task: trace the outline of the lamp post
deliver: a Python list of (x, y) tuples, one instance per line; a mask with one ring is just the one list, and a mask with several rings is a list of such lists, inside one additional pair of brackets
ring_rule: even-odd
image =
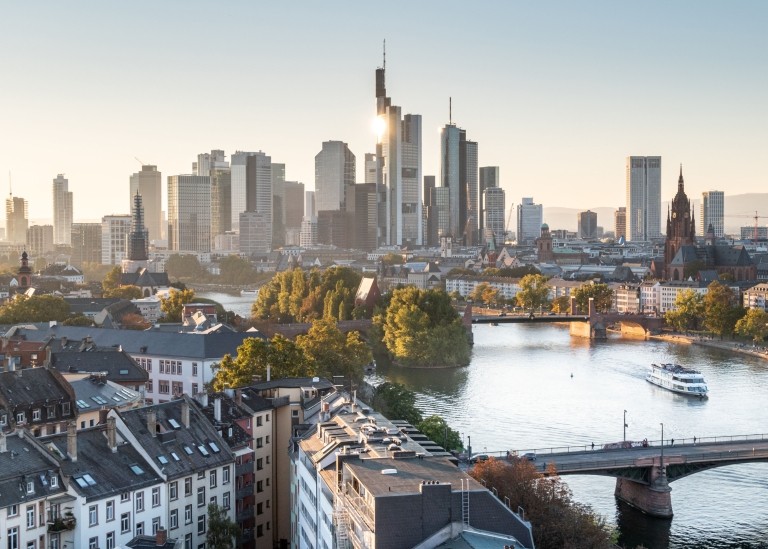
[(663, 421), (661, 424), (660, 422), (661, 428), (661, 446), (660, 467), (663, 472), (663, 457), (664, 437), (664, 426)]
[(623, 419), (624, 417), (623, 426), (623, 439), (626, 443), (626, 430), (628, 426), (627, 422), (626, 421), (626, 416), (627, 412), (628, 411), (624, 410), (624, 414)]

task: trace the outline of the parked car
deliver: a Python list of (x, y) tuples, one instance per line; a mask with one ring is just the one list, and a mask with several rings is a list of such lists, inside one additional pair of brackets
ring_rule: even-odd
[(469, 462), (470, 463), (472, 464), (483, 461), (487, 461), (489, 458), (488, 454), (484, 454), (482, 453), (480, 454), (475, 454), (470, 457)]
[(536, 454), (533, 452), (527, 452), (520, 455), (520, 459), (530, 461), (536, 461)]

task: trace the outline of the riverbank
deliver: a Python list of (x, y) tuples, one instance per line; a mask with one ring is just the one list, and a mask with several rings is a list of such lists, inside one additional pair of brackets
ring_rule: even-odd
[(764, 359), (768, 359), (768, 347), (749, 344), (732, 341), (720, 340), (713, 339), (707, 336), (690, 336), (679, 334), (662, 334), (648, 336), (649, 339), (654, 339), (681, 344), (691, 344), (709, 347), (737, 353), (746, 354)]

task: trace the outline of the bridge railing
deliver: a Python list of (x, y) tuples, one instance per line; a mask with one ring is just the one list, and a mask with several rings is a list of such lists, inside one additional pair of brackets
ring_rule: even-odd
[[(593, 447), (591, 442), (586, 444), (565, 446), (494, 451), (481, 452), (497, 458), (506, 458), (508, 452), (518, 455), (533, 453), (539, 456), (554, 454), (590, 453), (597, 451), (607, 452), (621, 450), (625, 448), (615, 448), (605, 449), (604, 445), (620, 443), (623, 441), (612, 441), (608, 442), (595, 442)], [(670, 438), (664, 439), (664, 448), (684, 445), (689, 446), (711, 444), (725, 444), (737, 442), (753, 442), (768, 441), (768, 434), (747, 434), (743, 435), (732, 435), (680, 438)], [(646, 440), (647, 447), (661, 447), (661, 439), (655, 440)], [(635, 439), (635, 443), (642, 442)]]

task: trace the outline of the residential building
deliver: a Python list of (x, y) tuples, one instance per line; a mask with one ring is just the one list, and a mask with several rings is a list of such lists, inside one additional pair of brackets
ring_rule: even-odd
[(593, 240), (598, 237), (597, 230), (597, 213), (589, 210), (585, 212), (580, 212), (577, 216), (577, 230), (578, 238), (586, 240)]
[[(145, 387), (149, 378), (148, 373), (124, 351), (118, 347), (98, 347), (87, 336), (84, 340), (70, 339), (65, 336), (59, 339), (49, 339), (47, 343), (50, 354), (49, 367), (57, 371), (70, 383), (83, 379), (91, 379), (99, 383), (114, 383), (126, 389), (126, 396), (131, 397), (133, 393), (139, 393), (143, 399)], [(106, 404), (100, 402), (87, 400), (85, 403), (77, 402), (77, 410), (85, 413), (93, 407), (98, 410)], [(108, 401), (117, 403), (121, 402), (120, 398)]]
[(626, 241), (648, 241), (661, 237), (661, 156), (629, 156), (626, 160), (626, 210), (627, 236)]
[(543, 206), (540, 204), (534, 204), (532, 197), (523, 197), (520, 204), (517, 207), (517, 238), (518, 244), (532, 244), (535, 240), (541, 236), (541, 228), (543, 224)]
[(762, 309), (768, 311), (768, 283), (760, 283), (744, 291), (742, 298), (744, 307), (750, 309)]
[(129, 207), (132, 211), (136, 193), (141, 194), (144, 208), (144, 221), (148, 234), (148, 242), (159, 240), (163, 239), (162, 189), (162, 176), (155, 165), (142, 165), (141, 171), (130, 175), (129, 192)]
[(129, 248), (128, 244), (132, 221), (132, 215), (110, 215), (102, 217), (101, 230), (101, 263), (105, 265), (120, 265), (124, 259), (128, 257)]
[(98, 223), (73, 223), (71, 239), (72, 245), (72, 254), (70, 262), (75, 265), (81, 267), (86, 263), (92, 263), (97, 264), (102, 262), (102, 224)]
[(622, 239), (626, 240), (627, 234), (627, 224), (626, 207), (619, 207), (614, 213), (614, 238), (618, 241)]
[(53, 181), (53, 215), (54, 237), (54, 244), (71, 245), (71, 231), (73, 220), (73, 194), (68, 189), (68, 181), (61, 173)]
[(6, 200), (6, 230), (5, 241), (12, 243), (25, 243), (26, 241), (28, 226), (28, 203), (26, 199), (10, 195)]
[(113, 409), (123, 411), (144, 406), (143, 392), (133, 390), (108, 379), (108, 375), (103, 372), (89, 373), (72, 373), (68, 372), (63, 374), (70, 384), (75, 393), (78, 409), (77, 428), (81, 430), (104, 424), (107, 411)]
[(54, 229), (52, 225), (32, 225), (27, 230), (26, 239), (27, 249), (31, 255), (35, 258), (43, 256), (54, 251), (54, 246), (53, 239)]
[(702, 193), (702, 197), (699, 232), (700, 236), (705, 236), (710, 226), (714, 229), (714, 236), (719, 239), (724, 237), (724, 191), (708, 191)]
[(210, 252), (211, 248), (211, 176), (189, 175), (178, 175), (168, 177), (168, 249), (173, 251)]
[(58, 371), (42, 367), (36, 368), (20, 368), (0, 373), (0, 431), (8, 431), (17, 428), (26, 428), (36, 436), (55, 433), (64, 430), (66, 423), (76, 418), (75, 393)]

